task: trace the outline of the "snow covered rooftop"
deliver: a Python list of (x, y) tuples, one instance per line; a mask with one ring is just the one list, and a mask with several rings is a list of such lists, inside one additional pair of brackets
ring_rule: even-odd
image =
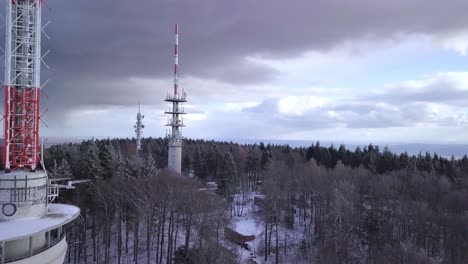
[(80, 213), (80, 209), (76, 206), (64, 204), (50, 204), (46, 216), (39, 218), (26, 218), (0, 222), (0, 241), (10, 241), (28, 237), (35, 234), (48, 231), (64, 225), (75, 219)]

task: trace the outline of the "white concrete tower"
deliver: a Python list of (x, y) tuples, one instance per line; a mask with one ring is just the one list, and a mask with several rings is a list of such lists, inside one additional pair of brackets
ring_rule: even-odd
[(42, 60), (41, 49), (41, 37), (42, 31), (41, 18), (42, 0), (6, 0), (6, 14), (4, 106), (3, 164), (6, 170), (0, 172), (0, 263), (23, 264), (31, 263), (40, 264), (63, 264), (67, 248), (67, 244), (63, 227), (79, 215), (80, 209), (72, 205), (58, 204), (52, 204), (60, 189), (66, 187), (52, 183), (48, 177), (43, 165), (41, 147), (39, 142), (40, 102), (40, 68)]
[(176, 23), (175, 28), (175, 49), (174, 56), (175, 60), (174, 69), (174, 94), (168, 94), (165, 101), (173, 103), (171, 108), (164, 113), (170, 115), (167, 122), (166, 126), (171, 127), (171, 131), (167, 133), (166, 137), (168, 138), (168, 168), (176, 172), (181, 173), (182, 153), (182, 140), (183, 140), (181, 128), (185, 126), (183, 122), (182, 115), (186, 114), (183, 107), (182, 108), (182, 103), (187, 102), (186, 95), (184, 90), (179, 94), (178, 79), (178, 50), (179, 52), (178, 43), (178, 26)]
[(141, 142), (144, 125), (143, 123), (144, 115), (141, 114), (140, 104), (139, 102), (138, 107), (137, 120), (135, 125), (134, 126), (136, 134), (136, 153), (138, 157), (140, 150), (141, 152)]

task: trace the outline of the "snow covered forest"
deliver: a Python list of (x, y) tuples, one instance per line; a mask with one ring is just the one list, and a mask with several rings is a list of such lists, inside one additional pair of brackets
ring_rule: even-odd
[[(69, 250), (66, 263), (208, 263), (239, 263), (244, 245), (235, 245), (224, 237), (224, 229), (243, 217), (253, 217), (256, 229), (256, 242), (252, 251), (259, 263), (468, 263), (468, 158), (451, 159), (429, 154), (414, 156), (403, 154), (398, 155), (372, 145), (348, 151), (345, 147), (321, 146), (318, 142), (307, 148), (293, 148), (283, 145), (241, 145), (233, 143), (196, 140), (185, 140), (183, 154), (183, 172), (194, 177), (182, 177), (163, 170), (167, 163), (166, 142), (162, 139), (143, 139), (143, 149), (138, 158), (135, 152), (135, 141), (130, 139), (90, 140), (77, 144), (54, 145), (46, 150), (45, 161), (50, 176), (55, 178), (90, 179), (89, 183), (78, 185), (76, 189), (62, 193), (62, 202), (73, 203), (81, 208), (81, 217), (67, 227)], [(217, 182), (217, 189), (212, 192), (206, 182)]]

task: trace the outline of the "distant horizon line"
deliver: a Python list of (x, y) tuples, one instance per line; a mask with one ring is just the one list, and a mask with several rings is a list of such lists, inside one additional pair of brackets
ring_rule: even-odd
[[(335, 141), (319, 140), (321, 147), (328, 147), (332, 146), (339, 149), (339, 146), (344, 145), (347, 150), (354, 151), (358, 146), (362, 149), (372, 144), (373, 146), (378, 147), (382, 151), (386, 146), (393, 153), (399, 154), (407, 152), (410, 155), (416, 155), (428, 153), (432, 155), (436, 154), (447, 158), (454, 157), (459, 159), (468, 154), (468, 144), (458, 143), (442, 143), (438, 142), (430, 143), (406, 142), (376, 142), (364, 143), (354, 142), (344, 143)], [(293, 148), (306, 148), (316, 144), (317, 140), (301, 140), (293, 139), (289, 140), (281, 139), (244, 139), (222, 138), (187, 138), (191, 140), (199, 140), (234, 143), (241, 144), (261, 144), (259, 143), (278, 145), (287, 145)], [(44, 145), (47, 146), (71, 143), (80, 143), (86, 140), (93, 139), (99, 140), (108, 139), (131, 139), (135, 137), (119, 137), (83, 136), (76, 136), (70, 137), (60, 136), (58, 137), (41, 137), (44, 141)], [(165, 137), (150, 137), (156, 139)], [(0, 145), (3, 145), (3, 141), (1, 141)]]
[[(345, 145), (355, 145), (364, 146), (371, 145), (384, 146), (389, 145), (387, 146), (404, 145), (434, 145), (457, 146), (468, 146), (468, 142), (464, 143), (448, 142), (434, 142), (420, 141), (422, 142), (414, 141), (371, 141), (367, 142), (361, 141), (348, 141), (345, 144), (345, 140), (334, 140), (306, 139), (283, 139), (261, 138), (208, 138), (188, 137), (184, 139), (196, 140), (200, 140), (229, 142), (229, 141), (241, 143), (242, 142), (247, 142), (250, 144), (256, 143), (277, 142), (294, 142), (301, 143), (310, 142), (310, 144), (314, 144), (318, 142), (322, 145), (332, 145), (336, 146)], [(83, 139), (81, 140), (90, 139), (119, 139), (126, 138), (131, 139), (135, 136), (128, 137), (130, 136), (118, 137), (120, 136), (41, 136), (40, 139)], [(142, 137), (145, 138), (164, 138), (164, 136), (150, 136), (148, 137)], [(4, 139), (1, 136), (0, 139)]]

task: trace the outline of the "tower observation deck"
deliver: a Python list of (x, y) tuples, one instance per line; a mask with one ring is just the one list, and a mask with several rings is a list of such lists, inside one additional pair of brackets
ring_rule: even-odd
[(6, 4), (5, 69), (4, 97), (4, 124), (3, 163), (5, 170), (0, 172), (0, 264), (9, 263), (15, 264), (24, 263), (63, 263), (67, 248), (67, 243), (63, 226), (74, 219), (79, 215), (80, 209), (72, 205), (52, 204), (62, 186), (54, 183), (48, 177), (44, 167), (39, 139), (40, 105), (40, 69), (42, 61), (41, 48), (41, 40), (42, 28), (41, 22), (42, 0), (7, 0)]
[(182, 150), (182, 142), (183, 138), (182, 133), (182, 127), (185, 127), (182, 116), (186, 113), (182, 105), (183, 103), (187, 102), (186, 97), (185, 91), (180, 92), (179, 94), (178, 79), (178, 26), (176, 23), (175, 28), (175, 49), (174, 56), (175, 60), (174, 69), (174, 94), (168, 94), (165, 101), (172, 103), (171, 108), (165, 111), (165, 114), (169, 115), (167, 121), (166, 126), (171, 127), (170, 132), (168, 132), (166, 136), (168, 140), (168, 168), (181, 174)]

